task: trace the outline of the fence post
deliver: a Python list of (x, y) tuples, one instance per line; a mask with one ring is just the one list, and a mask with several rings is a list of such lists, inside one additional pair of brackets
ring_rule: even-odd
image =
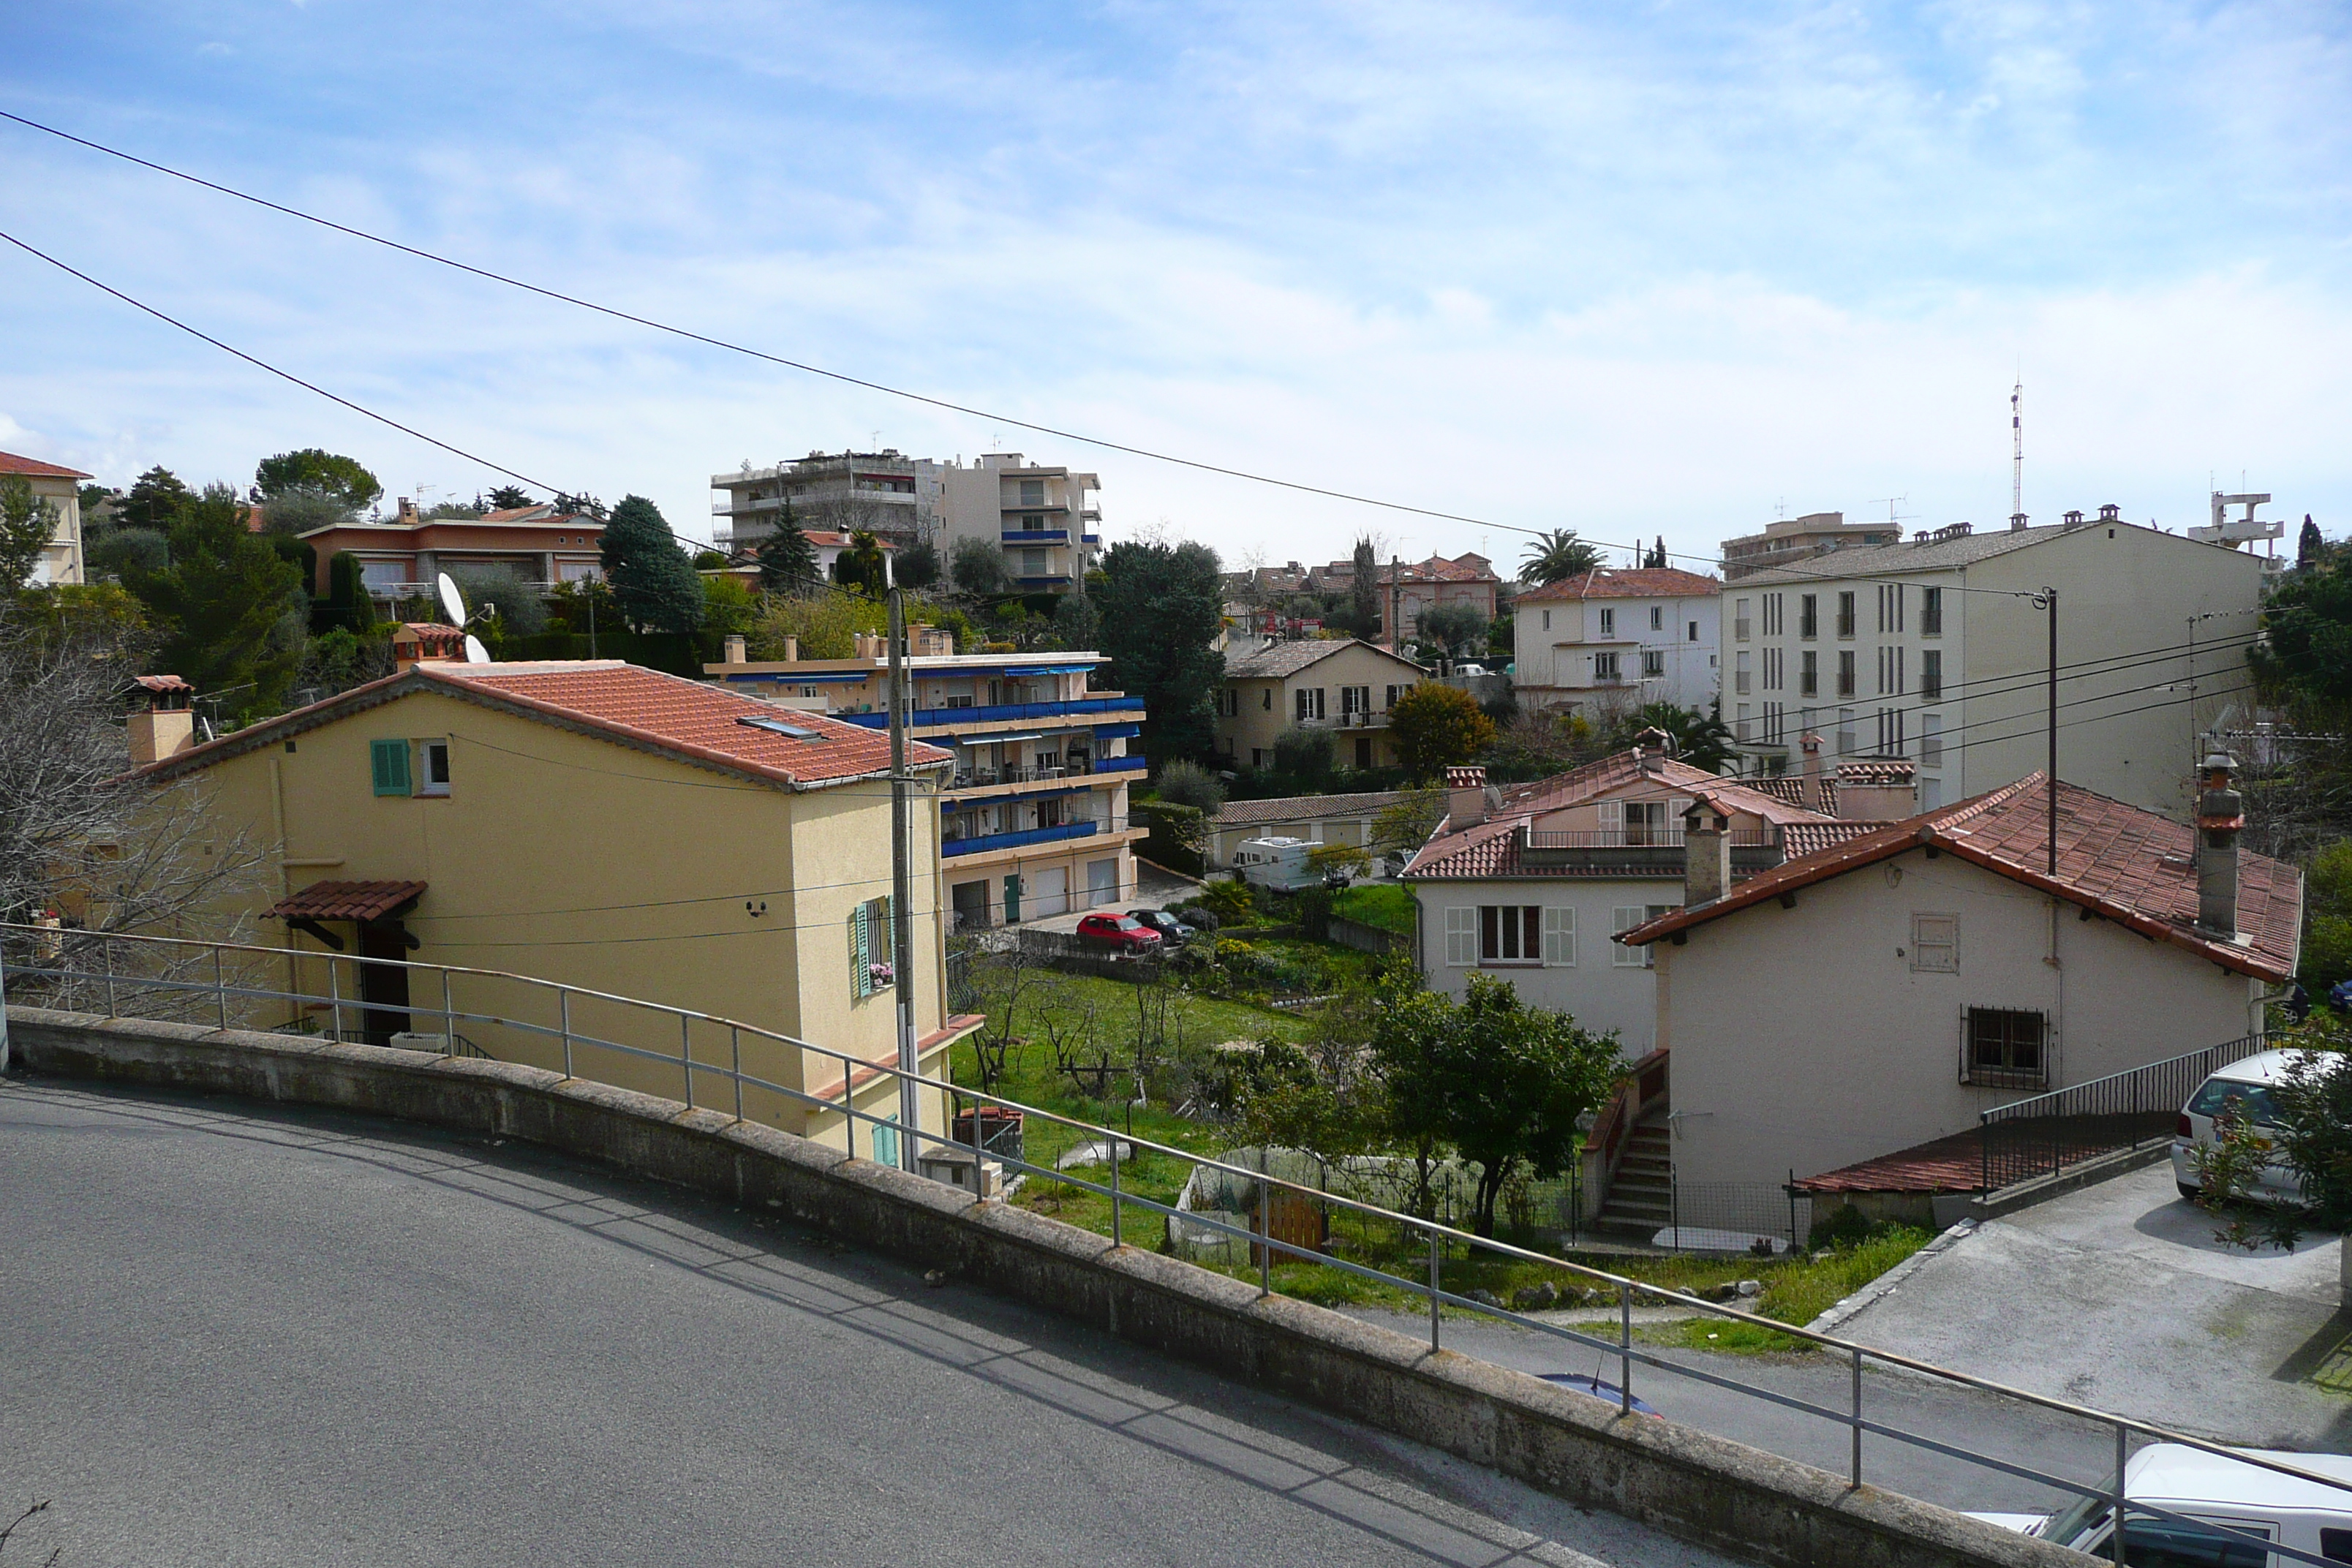
[(2127, 1457), (2127, 1433), (2122, 1423), (2117, 1421), (2115, 1427), (2116, 1468), (2113, 1498), (2114, 1521), (2111, 1542), (2112, 1560), (2120, 1568), (2126, 1563), (2125, 1542), (2126, 1491), (2125, 1481), (2125, 1471)]
[(445, 1040), (445, 1054), (455, 1057), (457, 1053), (458, 1038), (456, 1032), (451, 973), (445, 964), (442, 969), (443, 1010)]
[(1258, 1229), (1261, 1239), (1259, 1250), (1261, 1255), (1261, 1295), (1271, 1295), (1271, 1270), (1272, 1259), (1270, 1201), (1270, 1192), (1265, 1169), (1265, 1150), (1261, 1149), (1262, 1166), (1258, 1203)]
[(1621, 1415), (1630, 1415), (1631, 1399), (1631, 1282), (1621, 1282)]
[[(1123, 1247), (1120, 1185), (1119, 1181), (1119, 1142), (1114, 1131), (1108, 1140), (1109, 1152), (1109, 1181), (1111, 1205), (1111, 1233), (1114, 1247)], [(979, 1186), (979, 1166), (975, 1163), (975, 1194)], [(975, 1112), (975, 1128), (979, 1119)]]
[(1853, 1412), (1851, 1429), (1851, 1486), (1858, 1490), (1863, 1483), (1863, 1352), (1857, 1345), (1852, 1352), (1852, 1392)]
[(731, 1069), (734, 1082), (735, 1119), (739, 1122), (743, 1120), (742, 1106), (742, 1079), (740, 1065), (740, 1025), (730, 1025), (730, 1049)]
[(113, 967), (111, 961), (110, 936), (101, 932), (100, 938), (102, 959), (105, 976), (108, 1013), (110, 1018), (118, 1016)]
[(340, 1043), (342, 1032), (341, 1001), (339, 987), (339, 975), (333, 952), (322, 954), (326, 964), (330, 991), (331, 1030), (333, 1038)]
[[(983, 1131), (983, 1105), (976, 1093), (971, 1105), (971, 1143), (974, 1174), (974, 1197), (976, 1203), (983, 1201), (982, 1175), (986, 1142)], [(1118, 1206), (1114, 1204), (1115, 1242), (1118, 1225)], [(953, 1107), (951, 1095), (950, 1110), (952, 1117)]]
[(225, 963), (222, 948), (215, 942), (214, 949), (215, 974), (215, 989), (218, 1028), (225, 1033), (229, 1027), (225, 981)]
[(1670, 1188), (1670, 1220), (1674, 1249), (1680, 1250), (1679, 1223), (1679, 1190), (1678, 1174), (1670, 1170), (1669, 1177)]
[[(571, 1023), (570, 988), (565, 987), (559, 990), (564, 1078), (568, 1080), (573, 1077), (573, 1039)], [(445, 984), (447, 975), (445, 969)]]
[(1433, 1226), (1429, 1233), (1429, 1284), (1431, 1347), (1433, 1353), (1440, 1348), (1440, 1341), (1441, 1240), (1440, 1233)]
[(685, 1082), (685, 1100), (689, 1110), (695, 1109), (694, 1089), (690, 1055), (690, 1016), (681, 1012), (681, 1063)]

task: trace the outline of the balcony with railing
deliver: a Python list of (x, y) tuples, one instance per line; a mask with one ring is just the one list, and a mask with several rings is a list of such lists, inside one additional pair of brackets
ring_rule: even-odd
[(1019, 765), (993, 768), (970, 768), (955, 773), (949, 787), (952, 790), (998, 787), (1003, 785), (1057, 782), (1141, 772), (1149, 763), (1145, 757), (1139, 755), (1100, 758), (1050, 765)]
[(1067, 544), (1071, 534), (1066, 527), (1029, 530), (1004, 529), (1000, 533), (1001, 543), (1008, 545)]
[[(1003, 721), (1044, 720), (1092, 715), (1129, 714), (1141, 718), (1145, 705), (1142, 698), (1120, 693), (1103, 693), (1077, 700), (910, 710), (908, 721), (911, 728), (958, 726)], [(840, 712), (830, 715), (837, 720), (872, 729), (887, 729), (888, 722), (887, 711)], [(989, 737), (974, 737), (984, 742)]]
[(1385, 728), (1390, 724), (1390, 714), (1384, 710), (1371, 711), (1351, 711), (1294, 720), (1295, 727), (1308, 730), (1358, 731)]
[[(1617, 828), (1589, 830), (1537, 830), (1522, 826), (1517, 830), (1518, 858), (1523, 865), (1605, 873), (1678, 874), (1685, 864), (1685, 829), (1678, 826), (1633, 825)], [(1752, 874), (1780, 865), (1786, 857), (1777, 830), (1739, 828), (1729, 831), (1731, 864), (1736, 874)]]
[(956, 857), (1095, 836), (1104, 830), (1102, 825), (1091, 820), (1031, 829), (977, 835), (959, 835), (950, 828), (941, 838), (940, 852), (943, 857)]

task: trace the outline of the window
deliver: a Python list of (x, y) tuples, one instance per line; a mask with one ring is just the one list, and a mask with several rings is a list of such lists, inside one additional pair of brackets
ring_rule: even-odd
[(1735, 600), (1735, 641), (1748, 641), (1751, 635), (1750, 600), (1744, 598)]
[(1958, 973), (1958, 914), (1914, 913), (1911, 918), (1910, 969), (1919, 973)]
[(1261, 705), (1263, 710), (1270, 710), (1272, 706), (1273, 687), (1263, 688), (1261, 692), (1262, 701)]
[(411, 793), (410, 749), (408, 741), (396, 740), (372, 740), (370, 749), (373, 792), (376, 796), (408, 796)]
[(1856, 674), (1856, 655), (1853, 649), (1841, 649), (1838, 653), (1838, 664), (1836, 695), (1845, 697), (1855, 696)]
[(1445, 962), (1449, 967), (1468, 967), (1477, 963), (1479, 948), (1479, 910), (1475, 907), (1449, 907), (1444, 910)]
[(1837, 596), (1837, 615), (1836, 634), (1839, 638), (1853, 638), (1855, 635), (1856, 610), (1855, 606), (1856, 595), (1853, 591), (1840, 591)]
[(1749, 718), (1749, 705), (1745, 703), (1736, 704), (1734, 728), (1734, 740), (1739, 743), (1748, 743), (1751, 739)]
[(1836, 742), (1838, 755), (1849, 755), (1853, 753), (1855, 748), (1854, 711), (1852, 708), (1842, 708), (1838, 711), (1838, 720)]
[(1812, 650), (1804, 650), (1801, 655), (1800, 690), (1802, 696), (1815, 696), (1819, 694), (1819, 679), (1818, 653)]
[(1663, 630), (1663, 606), (1652, 606), (1649, 611), (1649, 621), (1650, 630)]
[(1325, 718), (1325, 689), (1297, 689), (1294, 693), (1295, 720), (1301, 723)]
[(1876, 755), (1897, 757), (1906, 755), (1906, 713), (1902, 709), (1880, 708), (1876, 714)]
[(1594, 677), (1597, 681), (1612, 682), (1621, 679), (1619, 654), (1613, 651), (1594, 654)]
[(446, 797), (451, 794), (450, 748), (446, 739), (417, 741), (415, 775), (417, 781), (416, 795), (429, 797)]
[(361, 568), (362, 587), (372, 591), (390, 591), (403, 588), (410, 584), (410, 567), (406, 562), (362, 562)]
[(1939, 700), (1941, 696), (1941, 649), (1928, 648), (1922, 651), (1919, 694), (1927, 700)]
[(1045, 505), (1045, 482), (1041, 479), (1023, 479), (1018, 481), (1019, 489), (1019, 503), (1025, 507)]
[(1613, 637), (1615, 633), (1615, 615), (1613, 607), (1601, 607), (1599, 612), (1600, 635), (1604, 637)]
[(1622, 842), (1631, 847), (1671, 844), (1668, 802), (1661, 801), (1626, 802), (1622, 805)]
[[(1612, 910), (1612, 937), (1671, 912), (1677, 906), (1667, 905), (1619, 906)], [(1649, 946), (1636, 946), (1612, 942), (1612, 967), (1654, 967)]]
[(2040, 1088), (2045, 1083), (2044, 1045), (2045, 1016), (2034, 1011), (1970, 1007), (1966, 1011), (1964, 1082), (1983, 1086)]
[(1800, 638), (1813, 639), (1818, 637), (1818, 598), (1816, 595), (1808, 594), (1800, 596)]
[(1767, 745), (1780, 745), (1785, 742), (1784, 717), (1785, 704), (1769, 700), (1762, 704), (1763, 733), (1763, 743)]
[(1352, 686), (1340, 689), (1342, 715), (1360, 715), (1368, 713), (1370, 710), (1370, 688), (1367, 686)]
[(1574, 967), (1576, 963), (1575, 911), (1573, 908), (1559, 907), (1545, 907), (1542, 911), (1542, 937), (1541, 962), (1547, 967)]
[(1663, 677), (1664, 673), (1664, 660), (1663, 651), (1653, 649), (1644, 651), (1643, 655), (1643, 673), (1645, 678), (1654, 679)]
[(1262, 769), (1265, 764), (1264, 759), (1265, 755), (1264, 750), (1260, 748), (1253, 748), (1251, 754), (1253, 769)]
[(1899, 633), (1904, 630), (1906, 593), (1904, 584), (1879, 584), (1877, 591), (1877, 630), (1882, 633)]
[(1785, 650), (1778, 647), (1768, 647), (1762, 650), (1763, 690), (1780, 690), (1784, 689), (1785, 663)]
[(1547, 609), (1541, 613), (1542, 622), (1542, 628), (1547, 631), (1550, 629), (1551, 624), (1551, 612)]
[(1940, 637), (1942, 630), (1942, 589), (1938, 587), (1923, 587), (1921, 591), (1921, 636), (1926, 637)]
[(1394, 708), (1398, 700), (1401, 691), (1407, 689), (1391, 685), (1385, 688), (1385, 707), (1391, 709)]
[(1784, 595), (1775, 593), (1762, 595), (1763, 634), (1768, 637), (1781, 636), (1784, 631)]
[(890, 959), (894, 951), (891, 919), (891, 900), (887, 895), (866, 901), (853, 910), (848, 918), (849, 956), (853, 997), (863, 999), (893, 985), (896, 974)]
[(1481, 964), (1539, 963), (1541, 952), (1541, 911), (1538, 906), (1481, 906), (1477, 908), (1479, 956)]
[(1735, 692), (1745, 696), (1750, 692), (1752, 680), (1751, 665), (1751, 654), (1746, 650), (1741, 650), (1736, 655), (1735, 668)]
[(1022, 575), (1028, 577), (1045, 576), (1046, 570), (1046, 552), (1041, 548), (1024, 548), (1022, 552)]
[(1920, 761), (1923, 766), (1939, 766), (1944, 759), (1941, 734), (1941, 715), (1935, 713), (1922, 713), (1921, 718), (1921, 740)]
[(1692, 620), (1687, 624), (1688, 627), (1686, 640), (1692, 642), (1697, 642), (1699, 638), (1699, 621)]

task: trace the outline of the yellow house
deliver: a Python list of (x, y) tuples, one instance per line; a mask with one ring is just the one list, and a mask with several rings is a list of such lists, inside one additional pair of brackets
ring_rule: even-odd
[[(276, 884), (222, 910), (320, 959), (289, 961), (295, 991), (329, 995), (330, 952), (504, 971), (720, 1016), (883, 1066), (896, 1061), (898, 977), (890, 971), (890, 811), (887, 735), (617, 661), (471, 664), (427, 656), (388, 678), (201, 745), (187, 745), (185, 710), (134, 714), (131, 742), (154, 759), (141, 771), (160, 782), (203, 769), (224, 827), (273, 847)], [(949, 1044), (981, 1020), (947, 1016), (936, 798), (950, 757), (919, 742), (909, 746), (916, 1027), (924, 1071), (937, 1074)], [(567, 1020), (548, 991), (458, 975), (454, 1007), (677, 1057), (681, 1026), (674, 1016), (574, 1000)], [(399, 1032), (441, 1033), (439, 976), (338, 961), (331, 1002), (307, 1008), (320, 1027), (382, 1043)], [(890, 1077), (756, 1037), (740, 1038), (745, 1072), (837, 1103), (847, 1077), (859, 1112), (891, 1118), (899, 1101)], [(684, 1075), (676, 1065), (577, 1045), (576, 1074), (679, 1099)], [(561, 1068), (563, 1042), (548, 1034), (464, 1018), (456, 1027), (462, 1044), (498, 1058)], [(779, 1095), (751, 1095), (746, 1115), (838, 1143), (844, 1117)], [(726, 1068), (740, 1042), (707, 1025), (691, 1040), (695, 1060)], [(897, 1135), (860, 1123), (856, 1152), (890, 1159)], [(697, 1074), (699, 1102), (732, 1104), (732, 1083)], [(926, 1131), (945, 1131), (943, 1097), (928, 1093), (920, 1116)]]
[(1262, 768), (1271, 764), (1276, 738), (1287, 728), (1333, 731), (1338, 765), (1363, 769), (1395, 765), (1398, 759), (1388, 720), (1397, 699), (1427, 675), (1421, 666), (1382, 648), (1353, 638), (1273, 641), (1247, 653), (1229, 653), (1216, 714), (1217, 749), (1230, 768)]
[(36, 584), (80, 584), (85, 580), (79, 485), (93, 477), (82, 471), (5, 452), (0, 452), (0, 478), (24, 478), (37, 499), (47, 501), (55, 510), (57, 519), (50, 542), (36, 565), (31, 581)]

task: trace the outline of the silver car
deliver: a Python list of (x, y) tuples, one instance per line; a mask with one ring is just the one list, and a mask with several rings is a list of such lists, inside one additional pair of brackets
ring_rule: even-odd
[[(2271, 1090), (2297, 1064), (2318, 1054), (2306, 1050), (2283, 1049), (2260, 1053), (2217, 1070), (2204, 1081), (2179, 1114), (2170, 1152), (2178, 1188), (2184, 1198), (2195, 1201), (2202, 1189), (2194, 1161), (2194, 1151), (2213, 1142), (2215, 1121), (2233, 1101), (2261, 1136), (2263, 1130), (2276, 1126), (2278, 1119)], [(2293, 1202), (2301, 1200), (2300, 1177), (2275, 1156), (2258, 1180), (2255, 1195)]]

